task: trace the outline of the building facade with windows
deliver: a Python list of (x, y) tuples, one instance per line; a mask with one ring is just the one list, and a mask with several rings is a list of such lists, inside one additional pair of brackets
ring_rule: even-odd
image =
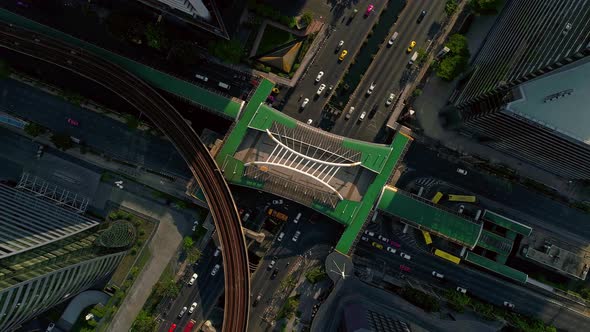
[(30, 193), (0, 184), (0, 331), (12, 331), (28, 320), (57, 304), (70, 298), (109, 276), (115, 269), (136, 237), (133, 226), (126, 222), (117, 222), (104, 225)]
[(590, 56), (590, 2), (583, 0), (512, 0), (506, 5), (472, 64), (470, 72), (451, 99), (453, 106), (449, 108), (448, 120), (453, 126), (492, 147), (568, 179), (590, 179), (590, 113), (587, 108), (590, 102)]

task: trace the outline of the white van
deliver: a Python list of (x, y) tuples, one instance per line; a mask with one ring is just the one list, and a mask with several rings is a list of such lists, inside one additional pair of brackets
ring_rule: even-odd
[(417, 60), (418, 56), (418, 52), (417, 51), (415, 52), (414, 53), (410, 59), (409, 64), (410, 65), (411, 65)]
[(359, 121), (363, 121), (366, 115), (366, 111), (365, 111), (363, 112), (362, 112), (359, 118)]
[(188, 285), (192, 286), (197, 279), (198, 278), (198, 274), (196, 273), (194, 273), (190, 279), (188, 283)]
[(196, 78), (205, 82), (209, 81), (208, 80), (208, 77), (198, 74), (195, 75)]
[(298, 223), (300, 218), (301, 218), (302, 214), (303, 213), (298, 213), (296, 217), (295, 217), (293, 221), (296, 225)]
[(222, 82), (219, 82), (218, 85), (221, 88), (228, 90), (230, 89), (230, 85), (227, 84)]

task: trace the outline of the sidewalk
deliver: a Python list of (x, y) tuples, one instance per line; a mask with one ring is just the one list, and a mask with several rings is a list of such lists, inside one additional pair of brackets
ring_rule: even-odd
[[(495, 164), (502, 164), (516, 171), (521, 175), (542, 183), (556, 190), (569, 199), (582, 200), (576, 187), (559, 177), (487, 146), (480, 144), (469, 138), (461, 135), (455, 131), (448, 130), (442, 127), (439, 113), (447, 104), (448, 99), (455, 89), (457, 82), (446, 82), (432, 74), (426, 81), (420, 96), (416, 98), (412, 106), (416, 113), (416, 119), (425, 137), (437, 141), (444, 146), (461, 154), (476, 156)], [(495, 21), (496, 16), (478, 16), (474, 20), (466, 35), (472, 56), (476, 53)]]

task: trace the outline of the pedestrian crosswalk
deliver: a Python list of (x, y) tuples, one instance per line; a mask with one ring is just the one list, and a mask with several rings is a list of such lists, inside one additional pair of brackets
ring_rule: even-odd
[(419, 186), (426, 188), (424, 189), (426, 190), (430, 189), (432, 186), (437, 185), (443, 183), (442, 181), (434, 178), (421, 178), (417, 180), (416, 181), (416, 185)]

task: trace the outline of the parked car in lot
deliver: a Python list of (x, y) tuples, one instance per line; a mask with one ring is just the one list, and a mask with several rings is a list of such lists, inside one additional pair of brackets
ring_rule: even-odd
[(361, 239), (363, 241), (367, 241), (365, 242), (369, 241), (369, 238), (365, 236), (362, 236)]
[(456, 290), (461, 293), (465, 294), (467, 291), (466, 289), (461, 287), (457, 287)]
[(51, 324), (50, 322), (46, 329), (46, 332), (51, 332), (55, 327), (55, 323), (51, 322)]
[(297, 224), (299, 221), (302, 215), (303, 214), (299, 212), (293, 220), (293, 223)]
[(410, 272), (411, 270), (411, 268), (407, 266), (403, 265), (400, 265), (400, 270), (404, 272)]
[(367, 230), (365, 230), (364, 234), (368, 235), (372, 237), (376, 236), (375, 235), (375, 233), (371, 231)]
[(462, 214), (465, 208), (465, 207), (464, 205), (460, 205), (458, 211), (459, 214)]
[(218, 272), (220, 269), (220, 265), (218, 264), (216, 264), (213, 268), (211, 272), (211, 276), (215, 276)]
[(319, 82), (323, 76), (324, 74), (324, 72), (322, 71), (320, 71), (317, 76), (315, 80), (315, 82)]
[(375, 242), (372, 242), (372, 246), (378, 249), (383, 249), (383, 245), (379, 243)]
[(391, 253), (394, 254), (396, 253), (396, 249), (393, 248), (388, 246), (386, 250)]
[(343, 61), (348, 53), (348, 51), (347, 50), (343, 50), (340, 55), (338, 59), (340, 60), (338, 61)]
[(286, 233), (282, 232), (278, 235), (277, 240), (278, 242), (279, 240), (279, 242), (283, 240), (285, 234)]
[(196, 273), (194, 273), (190, 279), (188, 283), (188, 285), (192, 286), (197, 279), (198, 278), (198, 274)]
[(301, 232), (300, 231), (296, 231), (293, 237), (292, 236), (292, 241), (295, 242), (297, 242), (301, 234)]
[(380, 236), (379, 234), (378, 239), (386, 243), (390, 242), (389, 241), (389, 239), (381, 235)]
[(188, 310), (189, 314), (192, 314), (196, 308), (197, 308), (198, 304), (197, 302), (193, 302)]
[(504, 301), (504, 306), (510, 309), (512, 309), (516, 306), (512, 303), (507, 301)]
[(276, 200), (272, 200), (272, 204), (275, 205), (280, 205), (284, 203), (282, 199), (278, 199)]
[(187, 310), (187, 307), (186, 306), (182, 308), (178, 315), (178, 319), (179, 318), (183, 317)]
[(438, 272), (434, 271), (432, 271), (432, 275), (437, 278), (440, 279), (444, 279), (444, 275)]
[(389, 244), (397, 248), (400, 248), (401, 246), (398, 242), (391, 240), (390, 239)]
[(463, 175), (467, 175), (467, 171), (461, 168), (457, 168), (456, 172)]
[(411, 258), (411, 256), (405, 253), (401, 252), (400, 255), (401, 257), (407, 260), (410, 260)]

